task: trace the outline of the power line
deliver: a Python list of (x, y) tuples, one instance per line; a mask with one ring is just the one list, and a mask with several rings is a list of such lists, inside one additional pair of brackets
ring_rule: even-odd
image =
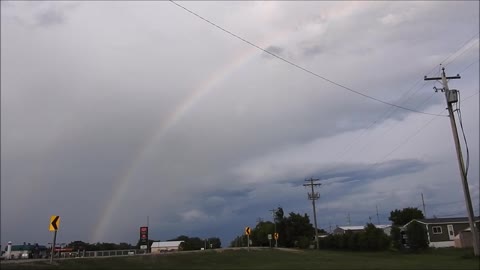
[(460, 54), (454, 57), (454, 58), (444, 65), (445, 67), (452, 63), (455, 59), (461, 56), (471, 49), (478, 41), (478, 40), (475, 42), (474, 42), (466, 49)]
[[(476, 32), (472, 37), (463, 43), (462, 44), (456, 51), (457, 52), (459, 51), (466, 45), (476, 37), (480, 34), (479, 32)], [(455, 54), (453, 54), (449, 56), (440, 63), (444, 63), (454, 55)], [(450, 64), (454, 59), (458, 58), (458, 55), (447, 64), (446, 65)]]
[(242, 41), (247, 44), (260, 50), (286, 63), (303, 71), (321, 79), (329, 83), (337, 86), (351, 92), (369, 99), (394, 107), (413, 112), (421, 114), (429, 115), (442, 116), (426, 112), (419, 111), (392, 103), (363, 93), (329, 79), (314, 72), (282, 57), (259, 46), (245, 39), (209, 20), (196, 13), (185, 7), (175, 2), (170, 0), (170, 2), (202, 20), (217, 28), (226, 33)]
[(458, 73), (462, 73), (468, 69), (472, 66), (474, 66), (472, 65), (480, 61), (480, 57), (479, 59), (477, 59), (473, 62), (467, 66), (461, 71)]
[[(349, 144), (341, 155), (336, 157), (343, 157), (352, 147), (369, 129), (373, 127), (376, 123), (388, 118), (391, 115), (398, 109), (396, 108), (388, 108), (381, 117), (376, 120), (371, 124)], [(476, 32), (471, 38), (461, 44), (456, 51), (451, 54), (441, 62), (440, 61), (438, 73), (440, 74), (440, 69), (443, 63), (459, 52), (465, 46), (472, 40), (480, 34)], [(423, 79), (419, 78), (412, 86), (409, 90), (402, 95), (401, 100), (407, 94), (407, 99), (401, 104), (404, 104), (410, 100), (415, 94), (427, 84), (426, 81), (421, 87), (416, 89), (412, 94), (408, 96), (408, 95), (421, 80)], [(434, 95), (434, 92), (430, 96), (414, 108), (417, 110), (426, 104)], [(399, 124), (401, 122), (397, 122), (392, 126), (385, 131), (380, 137), (384, 137), (387, 133)], [(470, 64), (459, 73), (461, 73), (468, 69), (475, 63), (479, 61), (479, 59)], [(428, 76), (437, 68), (435, 67), (425, 74)], [(456, 55), (449, 63), (451, 63), (460, 55)], [(366, 143), (360, 151), (370, 144)], [(471, 46), (466, 50), (465, 51), (471, 48)]]
[[(368, 168), (370, 169), (382, 162), (388, 157), (398, 150), (399, 149), (405, 144), (409, 141), (414, 137), (416, 136), (429, 125), (435, 120), (440, 118), (434, 117), (433, 117), (421, 127), (413, 133), (405, 140), (396, 147), (390, 152), (386, 155), (380, 160), (375, 163)], [(468, 97), (471, 97), (479, 93), (477, 91), (477, 93)], [(443, 116), (447, 116), (449, 115), (445, 115)], [(465, 101), (465, 100), (466, 99), (462, 100)]]

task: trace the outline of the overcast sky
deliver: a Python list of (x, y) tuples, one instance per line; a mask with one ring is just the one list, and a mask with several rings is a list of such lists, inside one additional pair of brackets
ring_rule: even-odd
[[(281, 206), (285, 211), (313, 215), (303, 179), (312, 177), (323, 179), (317, 208), (318, 226), (327, 230), (336, 225), (347, 225), (348, 214), (352, 225), (365, 225), (370, 219), (377, 224), (377, 209), (380, 223), (387, 224), (390, 211), (407, 207), (422, 207), (421, 192), (424, 196), (428, 217), (466, 216), (466, 211), (450, 124), (447, 117), (433, 116), (395, 108), (353, 93), (277, 59), (205, 22), (170, 2), (91, 2), (1, 1), (1, 244), (30, 242), (47, 243), (53, 240), (47, 226), (51, 215), (61, 216), (57, 244), (78, 240), (93, 242), (138, 242), (139, 226), (145, 226), (149, 216), (150, 239), (166, 240), (182, 234), (201, 237), (219, 236), (225, 246), (247, 226), (255, 226), (257, 219), (271, 220), (269, 209)], [(441, 62), (449, 76), (461, 73), (461, 80), (450, 80), (450, 88), (461, 91), (463, 123), (470, 151), (469, 182), (476, 216), (479, 211), (479, 1), (373, 2), (221, 2), (178, 2), (183, 6), (252, 43), (330, 80), (381, 100), (430, 114), (446, 114), (444, 94), (434, 92), (435, 81), (423, 82), (424, 75), (438, 76)]]

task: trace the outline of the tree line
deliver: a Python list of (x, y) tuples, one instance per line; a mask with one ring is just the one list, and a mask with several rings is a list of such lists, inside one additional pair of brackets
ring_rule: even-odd
[[(268, 221), (261, 221), (256, 224), (255, 228), (253, 228), (249, 239), (252, 241), (252, 245), (268, 247), (271, 243), (275, 243), (273, 236), (275, 229), (279, 235), (278, 242), (278, 246), (289, 247), (307, 248), (310, 246), (315, 234), (315, 230), (308, 215), (291, 212), (286, 217), (283, 208), (278, 207), (275, 212), (274, 219), (275, 223)], [(230, 244), (231, 247), (241, 247), (247, 246), (247, 235), (239, 235)], [(268, 234), (272, 234), (272, 239), (268, 240)], [(320, 233), (327, 233), (323, 230), (319, 230)]]
[[(122, 242), (118, 244), (114, 243), (103, 242), (93, 243), (93, 244), (81, 241), (74, 241), (70, 243), (65, 247), (69, 248), (73, 248), (74, 251), (81, 250), (91, 251), (112, 250), (118, 250), (139, 249), (141, 244), (139, 239), (136, 245), (133, 245), (128, 243)], [(197, 237), (190, 237), (183, 235), (177, 237), (166, 241), (185, 241), (182, 245), (182, 250), (200, 250), (201, 248), (212, 249), (221, 248), (221, 242), (220, 238), (216, 237), (211, 237), (204, 239)], [(149, 246), (151, 246), (153, 242), (158, 242), (158, 240), (149, 239)]]
[[(319, 231), (324, 237), (319, 238), (319, 247), (323, 249), (337, 249), (365, 251), (377, 251), (390, 249), (401, 250), (408, 248), (410, 250), (418, 250), (428, 248), (428, 238), (426, 229), (419, 223), (413, 222), (408, 225), (402, 233), (400, 228), (412, 220), (425, 218), (423, 214), (419, 209), (410, 207), (400, 210), (396, 209), (390, 213), (389, 219), (392, 223), (390, 235), (386, 234), (383, 229), (377, 228), (373, 223), (367, 223), (364, 230), (360, 232), (347, 231), (343, 234), (334, 234), (326, 235), (325, 231), (320, 229)], [(284, 216), (284, 210), (280, 206), (276, 211), (274, 218), (275, 223), (268, 221), (259, 221), (251, 232), (250, 238), (252, 246), (272, 246), (275, 240), (268, 240), (268, 234), (273, 235), (276, 225), (276, 232), (279, 233), (278, 246), (283, 247), (307, 248), (315, 245), (315, 231), (307, 214), (303, 215), (291, 212), (288, 216)], [(247, 235), (239, 235), (230, 243), (230, 247), (247, 247)]]

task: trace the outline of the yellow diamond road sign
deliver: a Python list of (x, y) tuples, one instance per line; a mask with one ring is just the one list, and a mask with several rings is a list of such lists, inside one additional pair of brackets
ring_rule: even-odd
[(50, 220), (49, 229), (51, 231), (57, 231), (59, 228), (60, 220), (60, 216), (51, 216)]
[(247, 226), (245, 229), (245, 234), (249, 236), (251, 234), (251, 230), (250, 227)]
[(274, 233), (274, 239), (277, 240), (279, 236), (279, 234), (278, 233)]

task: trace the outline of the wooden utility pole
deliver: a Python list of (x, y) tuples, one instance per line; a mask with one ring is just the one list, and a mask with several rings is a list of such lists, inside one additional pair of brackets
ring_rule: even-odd
[(480, 256), (480, 245), (478, 235), (478, 229), (475, 223), (474, 218), (474, 214), (470, 195), (465, 167), (460, 143), (456, 124), (452, 104), (458, 102), (458, 90), (453, 89), (451, 90), (449, 89), (447, 80), (454, 79), (461, 79), (460, 75), (448, 77), (445, 74), (445, 69), (443, 66), (441, 77), (437, 77), (427, 78), (427, 76), (424, 77), (424, 80), (441, 80), (443, 87), (442, 89), (438, 89), (434, 87), (435, 91), (441, 90), (441, 92), (444, 92), (447, 104), (447, 108), (449, 115), (457, 156), (458, 165), (460, 170), (461, 180), (463, 187), (464, 194), (468, 217), (469, 223), (471, 229), (472, 235), (474, 252), (475, 256)]
[(315, 183), (315, 182), (321, 180), (319, 179), (315, 179), (312, 178), (304, 180), (310, 183), (307, 183), (302, 185), (306, 187), (309, 186), (311, 187), (311, 194), (309, 191), (308, 195), (308, 199), (312, 201), (313, 211), (314, 218), (315, 232), (316, 244), (316, 248), (319, 249), (319, 242), (318, 233), (317, 222), (315, 205), (315, 201), (319, 199), (320, 197), (319, 193), (314, 191), (314, 186), (318, 186), (322, 185), (319, 183)]
[(425, 205), (423, 193), (421, 193), (422, 203), (423, 209), (423, 213), (425, 217), (426, 219), (427, 217), (427, 215)]

